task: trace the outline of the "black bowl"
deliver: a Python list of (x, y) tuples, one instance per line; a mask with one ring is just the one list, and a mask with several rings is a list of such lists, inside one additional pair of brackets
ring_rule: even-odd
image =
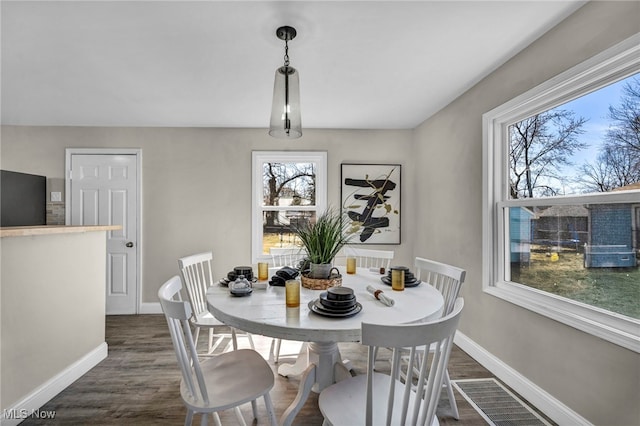
[(233, 268), (236, 275), (236, 276), (240, 275), (244, 275), (248, 280), (252, 280), (253, 276), (253, 272), (251, 267), (249, 266), (237, 266)]
[(320, 293), (319, 300), (321, 305), (330, 309), (339, 310), (347, 310), (352, 309), (356, 302), (355, 295), (353, 298), (344, 300), (331, 300), (326, 297), (328, 296), (327, 292)]
[(390, 267), (390, 270), (404, 270), (406, 272), (410, 271), (410, 268), (405, 266), (394, 266)]
[(330, 287), (327, 291), (327, 299), (334, 301), (342, 301), (355, 299), (355, 297), (353, 289), (346, 287), (338, 286), (340, 287)]

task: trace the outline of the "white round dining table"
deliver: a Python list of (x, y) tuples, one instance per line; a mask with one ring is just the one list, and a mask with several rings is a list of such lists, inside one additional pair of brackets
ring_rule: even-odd
[[(218, 319), (228, 325), (250, 333), (288, 340), (307, 342), (295, 364), (280, 364), (278, 373), (285, 376), (307, 373), (301, 380), (296, 404), (285, 412), (291, 420), (303, 404), (312, 386), (314, 391), (319, 392), (341, 378), (340, 369), (343, 365), (338, 348), (337, 342), (359, 342), (361, 337), (361, 323), (404, 324), (426, 321), (440, 317), (444, 304), (442, 295), (430, 285), (424, 283), (395, 292), (380, 279), (384, 276), (365, 268), (358, 268), (356, 274), (346, 274), (341, 270), (343, 287), (353, 288), (357, 302), (362, 305), (362, 311), (348, 318), (325, 317), (311, 311), (308, 304), (318, 299), (323, 290), (313, 290), (302, 287), (300, 293), (300, 307), (288, 309), (285, 304), (285, 287), (267, 285), (264, 289), (255, 288), (250, 296), (237, 297), (230, 294), (228, 287), (218, 283), (209, 288), (206, 295), (209, 311)], [(386, 306), (367, 291), (367, 285), (379, 290), (395, 301), (394, 306)], [(341, 374), (348, 377), (348, 371)]]

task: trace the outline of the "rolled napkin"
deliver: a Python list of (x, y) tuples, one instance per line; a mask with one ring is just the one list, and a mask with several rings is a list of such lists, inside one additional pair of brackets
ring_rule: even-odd
[(366, 289), (370, 293), (378, 300), (382, 302), (384, 304), (388, 306), (394, 306), (395, 302), (395, 301), (384, 294), (382, 290), (378, 290), (373, 287), (369, 284)]

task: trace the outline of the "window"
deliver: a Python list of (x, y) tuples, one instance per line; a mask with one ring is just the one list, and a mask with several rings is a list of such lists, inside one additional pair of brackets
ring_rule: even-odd
[[(640, 353), (640, 273), (638, 266), (640, 215), (640, 135), (638, 131), (640, 116), (640, 35), (636, 35), (570, 70), (493, 110), (483, 116), (484, 149), (483, 240), (483, 287), (486, 292)], [(590, 114), (585, 105), (605, 105), (605, 113)], [(603, 117), (609, 120), (599, 136), (594, 131)], [(614, 91), (620, 94), (613, 102), (603, 101), (603, 96)]]
[(254, 263), (269, 258), (269, 249), (276, 247), (294, 247), (299, 246), (292, 231), (296, 226), (305, 221), (313, 221), (327, 207), (326, 180), (326, 168), (327, 156), (326, 152), (294, 152), (272, 151), (253, 151), (252, 156), (252, 192), (253, 196), (252, 209), (252, 258)]

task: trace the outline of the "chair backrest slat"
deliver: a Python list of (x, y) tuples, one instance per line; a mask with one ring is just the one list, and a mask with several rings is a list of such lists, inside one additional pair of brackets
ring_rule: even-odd
[(443, 316), (451, 312), (458, 296), (466, 275), (466, 271), (460, 268), (450, 265), (423, 258), (416, 257), (414, 265), (416, 270), (414, 275), (423, 282), (436, 288), (442, 295), (444, 299), (444, 303)]
[[(453, 338), (465, 303), (461, 297), (454, 302), (454, 307), (450, 313), (434, 321), (423, 323), (400, 325), (389, 325), (362, 323), (362, 343), (369, 346), (369, 356), (367, 369), (366, 424), (380, 423), (380, 419), (373, 419), (373, 401), (380, 399), (374, 397), (373, 392), (381, 392), (382, 390), (373, 386), (374, 347), (379, 346), (392, 348), (391, 386), (387, 391), (385, 418), (386, 425), (393, 424), (430, 425), (434, 418), (453, 342)], [(434, 355), (430, 358), (425, 356), (418, 373), (414, 374), (413, 368), (407, 368), (405, 383), (400, 382), (398, 375), (401, 352), (409, 349), (409, 365), (414, 365), (417, 347), (435, 347)], [(412, 387), (416, 390), (415, 394), (411, 392)]]

